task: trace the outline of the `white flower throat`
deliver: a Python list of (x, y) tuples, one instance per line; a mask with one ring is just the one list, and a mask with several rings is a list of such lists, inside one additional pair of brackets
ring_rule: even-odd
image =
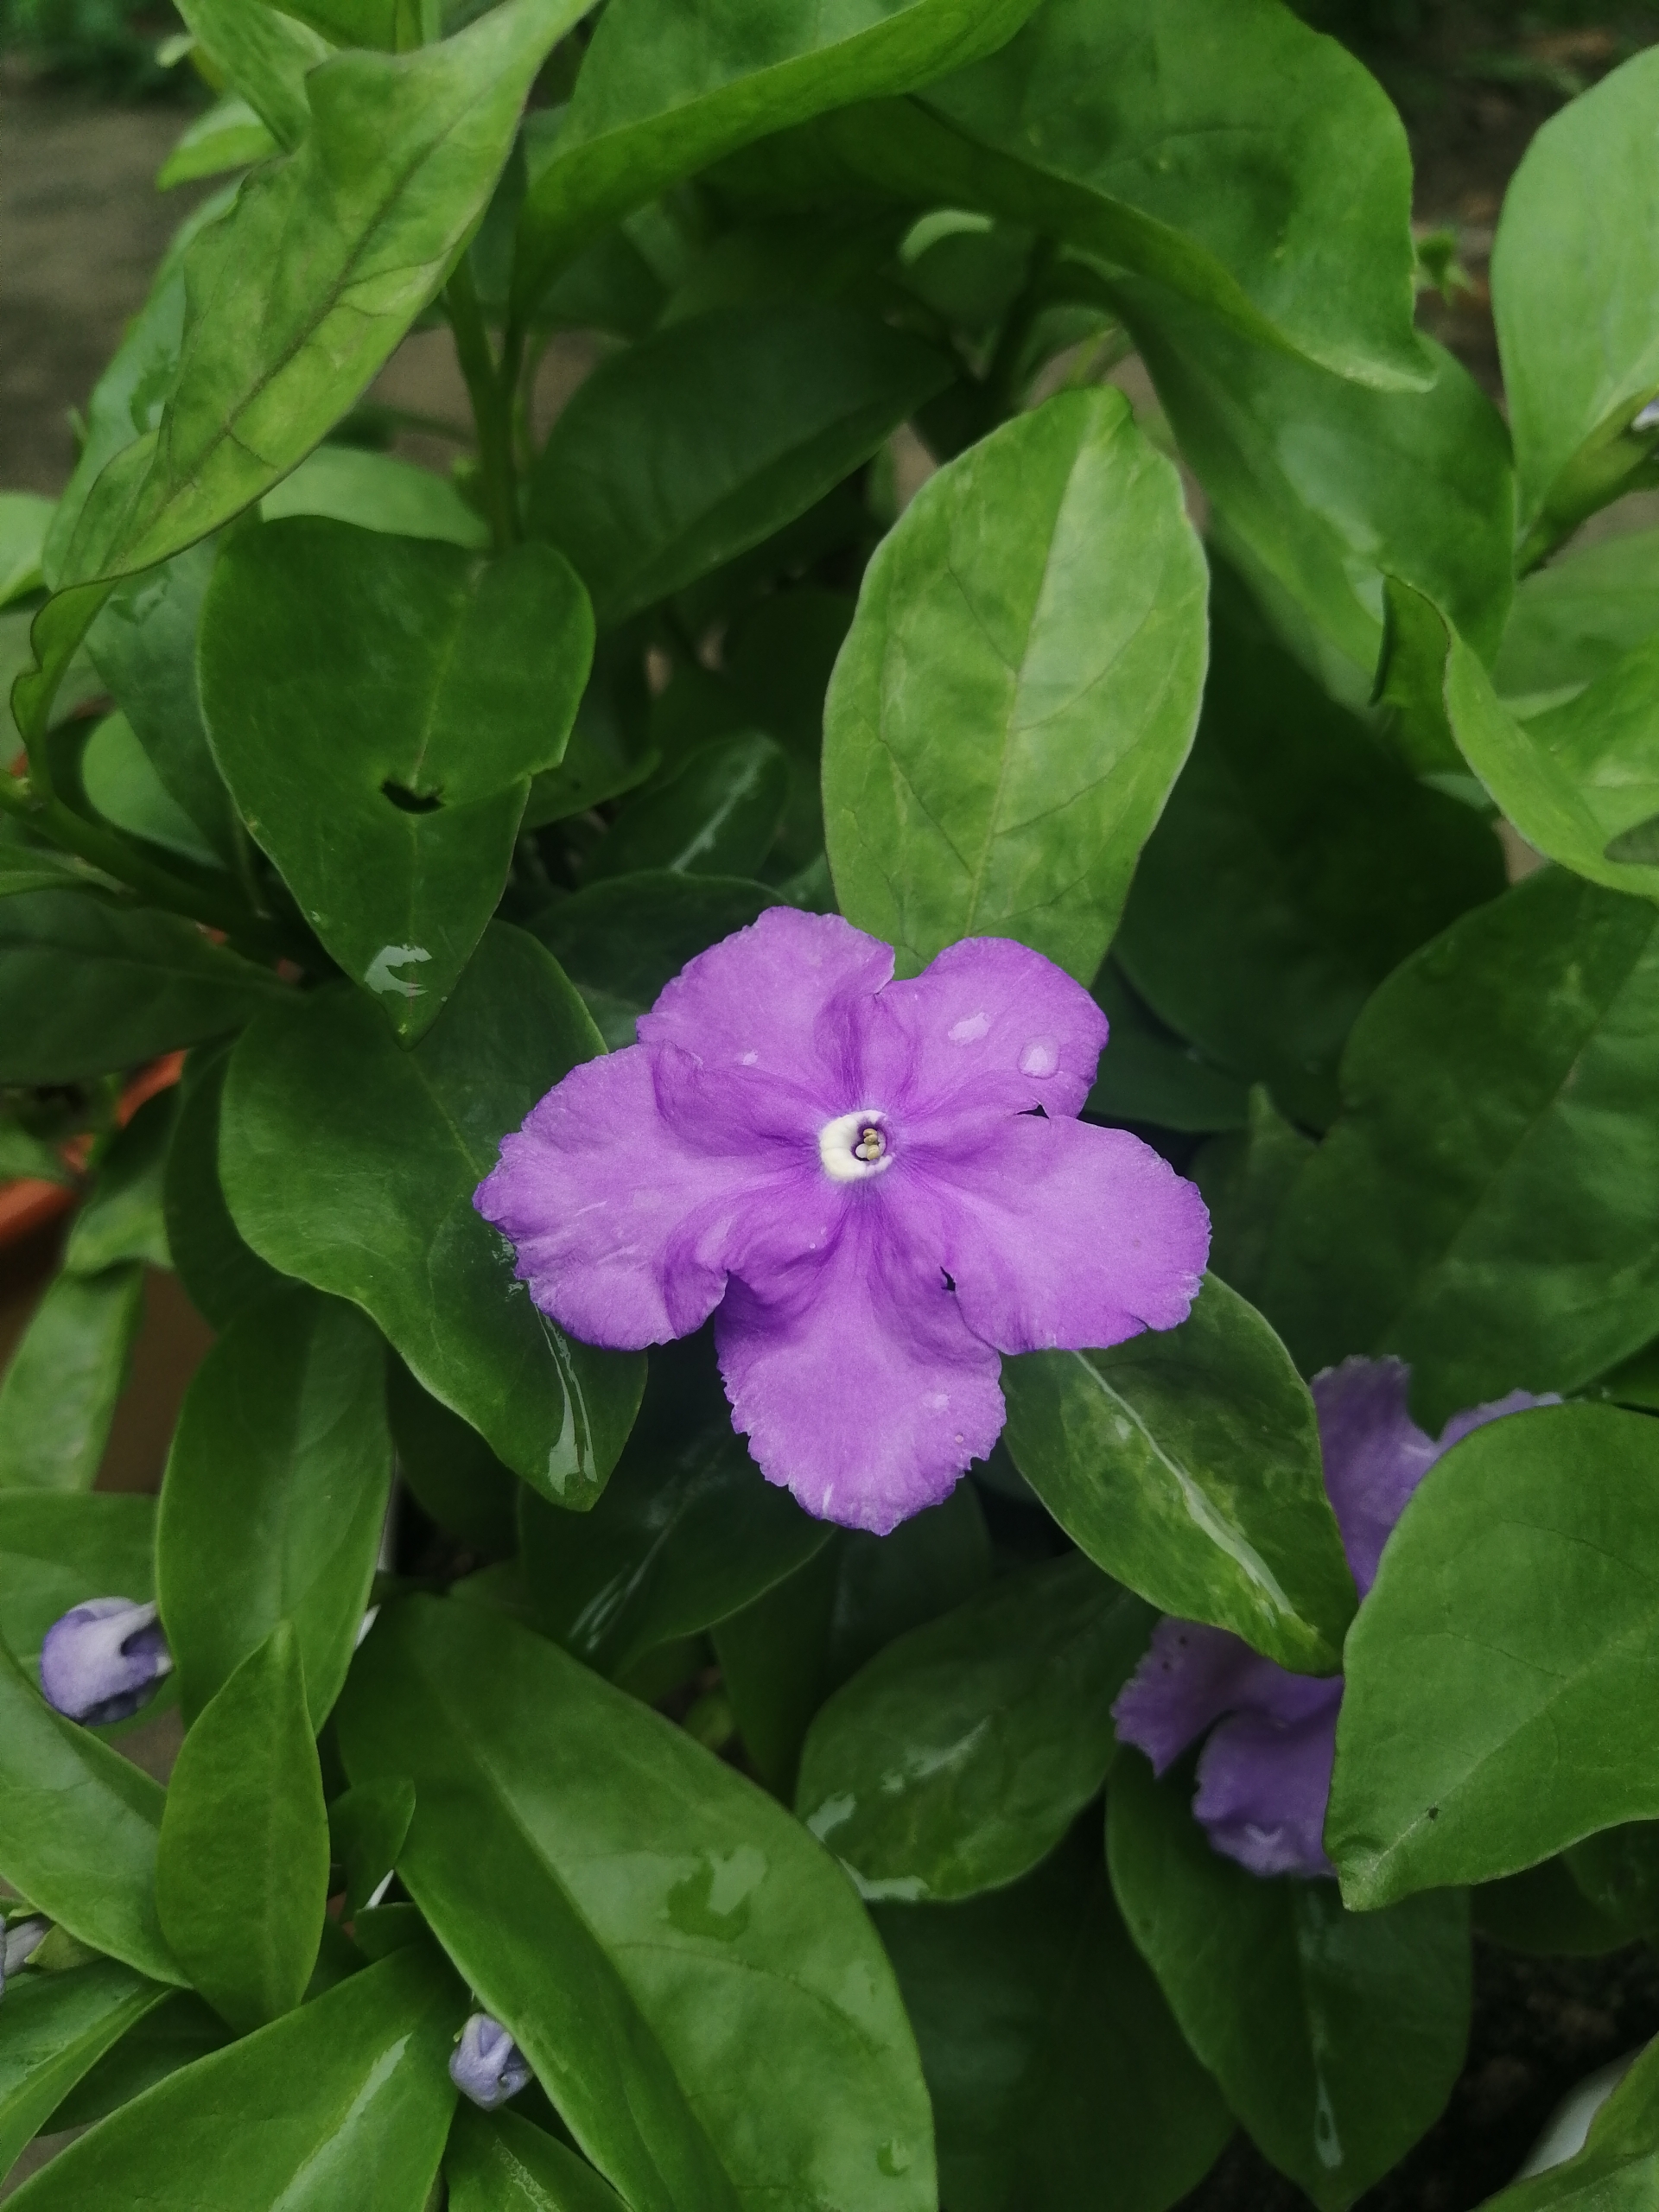
[(893, 1158), (883, 1112), (875, 1109), (861, 1109), (836, 1117), (821, 1128), (818, 1140), (821, 1161), (826, 1172), (836, 1180), (852, 1181), (879, 1174), (891, 1166)]

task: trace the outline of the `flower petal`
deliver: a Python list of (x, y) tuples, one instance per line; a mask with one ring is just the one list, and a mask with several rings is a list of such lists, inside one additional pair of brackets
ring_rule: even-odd
[(1157, 1623), (1147, 1649), (1111, 1708), (1118, 1739), (1143, 1750), (1160, 1775), (1195, 1740), (1224, 1715), (1273, 1697), (1281, 1669), (1228, 1630), (1166, 1616)]
[(1042, 955), (1008, 939), (985, 938), (963, 940), (941, 952), (919, 977), (888, 984), (871, 1008), (862, 1013), (861, 1071), (869, 1096), (855, 1103), (884, 1107), (908, 1117), (1000, 1109), (1019, 1112), (1040, 1104), (1048, 1114), (1075, 1117), (1086, 1099), (1108, 1033), (1107, 1019), (1085, 989)]
[(893, 950), (837, 917), (810, 914), (780, 906), (691, 960), (636, 1024), (641, 1044), (675, 1046), (691, 1056), (712, 1077), (729, 1070), (750, 1088), (759, 1082), (783, 1088), (821, 1104), (823, 1119), (872, 1102), (856, 1096), (859, 1077), (854, 1055), (852, 1008), (872, 1000), (893, 973)]
[(1374, 1582), (1382, 1547), (1413, 1492), (1437, 1454), (1437, 1447), (1411, 1418), (1408, 1405), (1410, 1370), (1400, 1359), (1353, 1357), (1314, 1377), (1311, 1387), (1318, 1417), (1325, 1483), (1359, 1593), (1363, 1598)]
[(975, 1333), (1003, 1352), (1108, 1347), (1147, 1329), (1168, 1329), (1185, 1320), (1198, 1291), (1208, 1250), (1210, 1219), (1197, 1187), (1178, 1176), (1160, 1155), (1128, 1133), (1068, 1120), (1008, 1114), (992, 1128), (923, 1129), (908, 1136), (888, 1182), (917, 1249), (929, 1249), (954, 1281), (963, 1319)]
[(688, 1333), (705, 1321), (725, 1292), (728, 1269), (752, 1238), (775, 1220), (792, 1239), (804, 1182), (809, 1201), (816, 1193), (813, 1179), (780, 1176), (765, 1158), (746, 1165), (702, 1152), (679, 1139), (659, 1115), (650, 1054), (637, 1046), (578, 1066), (539, 1103), (519, 1130), (503, 1140), (499, 1162), (475, 1194), (477, 1210), (514, 1243), (518, 1273), (538, 1307), (583, 1341), (615, 1349), (639, 1349)]
[(1433, 1452), (1437, 1459), (1476, 1429), (1516, 1413), (1562, 1403), (1559, 1393), (1531, 1394), (1517, 1389), (1497, 1399), (1455, 1414), (1447, 1420)]
[(1330, 1789), (1342, 1684), (1339, 1680), (1314, 1681), (1284, 1673), (1276, 1711), (1250, 1710), (1225, 1719), (1214, 1731), (1199, 1758), (1193, 1810), (1216, 1848), (1260, 1875), (1328, 1876), (1335, 1872), (1324, 1852), (1322, 1833)]
[(821, 1518), (881, 1534), (946, 1496), (972, 1460), (988, 1454), (1006, 1418), (995, 1354), (969, 1332), (937, 1271), (893, 1242), (888, 1212), (874, 1199), (880, 1185), (836, 1185), (841, 1203), (840, 1225), (828, 1249), (771, 1271), (760, 1289), (734, 1275), (716, 1320), (716, 1344), (734, 1422), (768, 1480), (790, 1489), (804, 1510)]

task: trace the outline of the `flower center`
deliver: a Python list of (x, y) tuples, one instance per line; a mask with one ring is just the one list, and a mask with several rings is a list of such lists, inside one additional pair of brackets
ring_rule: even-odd
[(866, 1108), (836, 1117), (821, 1128), (818, 1140), (821, 1161), (826, 1172), (835, 1179), (848, 1181), (867, 1178), (880, 1173), (893, 1163), (884, 1114), (880, 1109)]

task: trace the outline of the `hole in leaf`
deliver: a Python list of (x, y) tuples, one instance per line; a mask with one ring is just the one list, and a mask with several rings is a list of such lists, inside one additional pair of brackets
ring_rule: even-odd
[(399, 810), (409, 813), (421, 815), (438, 810), (443, 804), (441, 796), (416, 793), (389, 779), (381, 786), (383, 794)]

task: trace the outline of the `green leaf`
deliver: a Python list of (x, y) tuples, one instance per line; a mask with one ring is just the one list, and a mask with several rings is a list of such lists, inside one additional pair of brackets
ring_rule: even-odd
[(1493, 683), (1511, 714), (1523, 719), (1576, 693), (1610, 670), (1629, 652), (1659, 632), (1659, 529), (1625, 533), (1571, 552), (1525, 578), (1519, 585), (1493, 673)]
[(1585, 2146), (1573, 2157), (1542, 2172), (1520, 2180), (1489, 2201), (1482, 2212), (1644, 2212), (1659, 2188), (1659, 2045), (1648, 2044), (1592, 2119)]
[(448, 2187), (448, 2212), (626, 2212), (621, 2201), (598, 2174), (556, 2139), (506, 2110), (487, 2116), (464, 2102), (458, 2107), (445, 2156), (444, 2171)]
[(294, 0), (289, 11), (338, 45), (376, 48), (390, 53), (404, 53), (421, 46), (431, 35), (431, 0)]
[(1659, 1816), (1659, 1758), (1628, 1718), (1656, 1694), (1656, 1661), (1650, 1637), (1650, 1565), (1659, 1541), (1659, 1429), (1643, 1414), (1580, 1404), (1538, 1409), (1481, 1427), (1430, 1469), (1387, 1547), (1376, 1583), (1351, 1633), (1326, 1842), (1351, 1903), (1366, 1909), (1431, 1885), (1509, 1874), (1614, 1822)]
[(90, 2126), (197, 2059), (221, 2048), (230, 2037), (223, 2022), (194, 1992), (175, 1990), (149, 2012), (97, 2062), (48, 2117), (44, 2133)]
[(600, 1049), (597, 1033), (550, 956), (524, 934), (498, 923), (486, 935), (442, 1015), (413, 1051), (400, 1051), (381, 1014), (356, 990), (327, 988), (257, 1023), (236, 1049), (226, 1088), (219, 1166), (232, 1211), (244, 1236), (272, 1265), (361, 1306), (374, 1319), (424, 1388), (474, 1426), (500, 1459), (556, 1503), (589, 1504), (614, 1465), (638, 1406), (645, 1361), (573, 1344), (537, 1312), (514, 1281), (499, 1241), (473, 1209), (473, 1192), (494, 1163), (499, 1141), (572, 1066)]
[(88, 890), (27, 893), (0, 901), (0, 1084), (59, 1084), (120, 1069), (242, 1026), (260, 1007), (291, 995), (272, 976), (210, 942), (191, 924), (173, 914), (141, 909)]
[(125, 2031), (154, 2009), (168, 1993), (114, 1960), (99, 1960), (69, 1971), (19, 1975), (9, 1983), (0, 2011), (0, 2172), (6, 2171), (68, 2092)]
[(1249, 1092), (1248, 1126), (1242, 1131), (1227, 1133), (1200, 1149), (1188, 1168), (1210, 1211), (1211, 1224), (1211, 1261), (1213, 1272), (1259, 1306), (1263, 1301), (1263, 1287), (1279, 1217), (1314, 1147), (1314, 1141), (1280, 1115), (1262, 1087)]
[(1391, 633), (1385, 696), (1408, 706), (1421, 721), (1440, 721), (1503, 811), (1530, 844), (1593, 882), (1659, 899), (1659, 635), (1647, 639), (1578, 693), (1521, 722), (1505, 708), (1476, 655), (1432, 603), (1392, 578), (1389, 584)]
[(399, 1472), (420, 1506), (439, 1527), (487, 1556), (502, 1557), (517, 1550), (517, 1513), (522, 1488), (513, 1472), (498, 1459), (479, 1432), (422, 1388), (395, 1353), (387, 1353), (386, 1399)]
[(118, 586), (106, 601), (87, 636), (87, 650), (167, 793), (221, 862), (234, 867), (239, 859), (240, 835), (231, 799), (211, 753), (202, 719), (196, 664), (197, 639), (202, 603), (214, 564), (215, 547), (202, 543)]
[(725, 1683), (751, 1763), (770, 1788), (792, 1804), (798, 1762), (809, 1724), (827, 1697), (894, 1639), (962, 1604), (990, 1582), (994, 1566), (989, 1537), (974, 1484), (964, 1480), (944, 1503), (903, 1522), (886, 1538), (838, 1529), (812, 1560), (755, 1602), (715, 1625), (714, 1638)]
[(292, 149), (303, 137), (311, 119), (305, 84), (306, 73), (330, 52), (327, 43), (291, 17), (260, 0), (179, 0), (179, 10), (198, 46), (220, 77), (247, 99), (282, 149)]
[(406, 1839), (415, 1805), (414, 1787), (404, 1776), (369, 1780), (345, 1791), (330, 1803), (327, 1817), (331, 1851), (346, 1871), (346, 1885), (342, 1920), (353, 1921), (392, 1870)]
[(0, 1637), (24, 1667), (33, 1668), (47, 1630), (69, 1609), (90, 1599), (117, 1594), (143, 1604), (154, 1595), (155, 1503), (148, 1497), (106, 1493), (79, 1495), (11, 1489), (0, 1491)]
[(249, 166), (277, 151), (277, 143), (247, 100), (230, 94), (195, 118), (184, 130), (156, 175), (156, 189), (164, 191)]
[(753, 874), (771, 849), (790, 795), (790, 766), (781, 748), (769, 736), (751, 733), (702, 745), (625, 803), (599, 848), (589, 872), (592, 880), (659, 871), (741, 878)]
[(309, 1979), (322, 1932), (329, 1868), (327, 1819), (298, 1638), (291, 1620), (281, 1620), (203, 1707), (187, 1733), (168, 1786), (158, 1847), (156, 1897), (163, 1932), (197, 1988), (237, 2031), (248, 2033), (298, 2006)]
[(391, 1445), (384, 1402), (384, 1344), (377, 1329), (351, 1306), (293, 1287), (242, 1313), (210, 1351), (190, 1383), (167, 1464), (157, 1526), (157, 1591), (188, 1718), (200, 1713), (280, 1623), (290, 1623), (297, 1638), (314, 1727), (321, 1727), (340, 1691), (368, 1601), (391, 1488)]
[(168, 1948), (156, 1914), (154, 1891), (156, 1841), (164, 1796), (157, 1784), (115, 1751), (47, 1707), (6, 1649), (0, 1648), (0, 1877), (82, 1942), (157, 1980), (178, 1985), (187, 1979)]
[(62, 1271), (51, 1281), (0, 1380), (0, 1486), (64, 1491), (90, 1491), (100, 1465), (143, 1310), (143, 1267), (129, 1261), (92, 1276)]
[(1652, 908), (1551, 869), (1469, 914), (1402, 965), (1374, 996), (1356, 1024), (1340, 1070), (1344, 1111), (1296, 1182), (1281, 1217), (1263, 1302), (1306, 1374), (1357, 1351), (1397, 1353), (1412, 1363), (1416, 1414), (1433, 1430), (1454, 1412), (1519, 1387), (1574, 1389), (1659, 1333), (1659, 1259), (1646, 1226), (1659, 1212), (1659, 1135), (1650, 1109), (1659, 1069), (1659, 920)]
[(1191, 743), (1204, 676), (1205, 570), (1173, 467), (1142, 439), (1116, 391), (1067, 393), (1006, 425), (929, 480), (872, 559), (826, 702), (823, 789), (829, 855), (842, 911), (858, 925), (897, 946), (900, 973), (914, 973), (946, 944), (977, 933), (1017, 937), (1089, 982), (1115, 931), (1135, 861)]
[(1541, 555), (1598, 507), (1651, 477), (1655, 433), (1631, 427), (1644, 404), (1659, 393), (1659, 257), (1655, 219), (1659, 203), (1644, 156), (1659, 70), (1659, 55), (1637, 54), (1542, 126), (1533, 140), (1507, 191), (1491, 259), (1492, 302), (1517, 465), (1521, 531), (1528, 556)]
[(173, 1139), (167, 1155), (162, 1196), (165, 1235), (172, 1263), (198, 1312), (217, 1330), (223, 1330), (245, 1309), (282, 1287), (285, 1279), (257, 1255), (239, 1235), (226, 1203), (217, 1166), (222, 1095), (228, 1067), (229, 1046), (199, 1047), (186, 1064)]
[[(313, 121), (296, 151), (247, 179), (229, 213), (199, 234), (182, 261), (188, 303), (176, 380), (155, 438), (127, 448), (98, 480), (63, 558), (63, 582), (138, 571), (193, 543), (249, 505), (298, 462), (371, 380), (437, 289), (454, 254), (483, 211), (511, 145), (525, 93), (549, 48), (585, 8), (588, 0), (508, 0), (453, 37), (402, 59), (348, 51), (320, 66), (306, 80)], [(271, 270), (303, 253), (305, 281), (272, 290)]]
[[(732, 2212), (741, 2197), (763, 2188), (783, 2212), (827, 2205), (920, 2212), (935, 2202), (929, 2112), (910, 2034), (880, 1952), (849, 1885), (785, 1813), (671, 1725), (539, 1638), (480, 1608), (413, 1599), (384, 1617), (362, 1651), (341, 1707), (341, 1747), (354, 1783), (386, 1772), (412, 1776), (417, 1804), (398, 1872), (489, 2012), (509, 2026), (580, 2145), (639, 2212)], [(771, 2088), (758, 2103), (742, 2085), (749, 2068), (765, 2059)]]
[(145, 1101), (126, 1127), (115, 1134), (100, 1157), (92, 1190), (72, 1222), (64, 1262), (70, 1273), (90, 1276), (124, 1262), (142, 1261), (162, 1268), (169, 1265), (162, 1205), (162, 1177), (176, 1120), (178, 1099), (171, 1086)]
[(40, 588), (42, 548), (56, 504), (54, 500), (26, 492), (0, 492), (0, 607)]
[(1348, 1913), (1328, 1879), (1262, 1878), (1214, 1850), (1187, 1805), (1190, 1781), (1175, 1776), (1156, 1783), (1144, 1758), (1129, 1752), (1116, 1766), (1107, 1801), (1111, 1880), (1132, 1937), (1157, 1976), (1192, 2049), (1217, 2077), (1234, 2111), (1264, 2153), (1325, 2212), (1340, 2212), (1389, 2170), (1439, 2115), (1462, 2068), (1471, 2002), (1468, 1901), (1460, 1891), (1414, 1898), (1382, 1915)]
[(410, 1043), (431, 1027), (501, 896), (532, 775), (559, 762), (588, 674), (593, 633), (585, 594), (566, 562), (546, 546), (521, 546), (492, 562), (430, 541), (399, 538), (323, 519), (297, 518), (238, 534), (221, 551), (203, 608), (199, 660), (203, 712), (214, 757), (250, 831), (276, 863), (311, 925), (348, 975), (379, 1000), (400, 1039)]
[(101, 720), (80, 748), (79, 765), (79, 786), (93, 813), (117, 829), (200, 868), (213, 868), (219, 858), (188, 816), (173, 801), (126, 716), (118, 712)]
[(1303, 1124), (1325, 1127), (1338, 1111), (1337, 1061), (1355, 1016), (1399, 962), (1467, 910), (1504, 889), (1503, 855), (1489, 825), (1460, 802), (1419, 785), (1264, 635), (1243, 607), (1213, 623), (1211, 673), (1195, 749), (1141, 857), (1113, 957), (1154, 1012), (1213, 1061), (1270, 1087), (1278, 1106)]
[(1381, 392), (1238, 339), (1202, 313), (1151, 287), (1120, 283), (1114, 289), (1186, 460), (1211, 501), (1211, 543), (1246, 577), (1283, 639), (1331, 693), (1356, 712), (1365, 709), (1382, 639), (1383, 575), (1402, 575), (1449, 609), (1484, 657), (1496, 652), (1512, 595), (1513, 478), (1506, 428), (1491, 400), (1450, 353), (1421, 340), (1433, 382), (1427, 392)]
[(720, 308), (668, 328), (609, 359), (585, 380), (556, 423), (531, 484), (530, 524), (566, 552), (588, 588), (600, 622), (610, 626), (680, 589), (801, 516), (873, 454), (893, 429), (951, 380), (950, 364), (934, 349), (866, 316), (808, 300)]
[(115, 880), (69, 855), (46, 847), (7, 843), (0, 847), (0, 899), (30, 892), (94, 887), (109, 892), (120, 889)]
[(786, 1491), (766, 1483), (736, 1432), (706, 1334), (654, 1353), (642, 1410), (604, 1495), (590, 1511), (576, 1520), (526, 1491), (520, 1505), (522, 1554), (537, 1624), (585, 1663), (613, 1678), (625, 1675), (648, 1651), (724, 1621), (781, 1582), (823, 1549), (833, 1531), (802, 1511)]
[(1104, 1874), (1096, 1828), (1084, 1825), (1071, 1842), (1021, 1884), (960, 1905), (877, 1908), (875, 1916), (917, 2033), (938, 2125), (942, 2194), (951, 2212), (1079, 2212), (1079, 2208), (1109, 2202), (1111, 2212), (1160, 2212), (1200, 2181), (1232, 2133), (1232, 2119), (1210, 2077), (1191, 2054), (1152, 1977), (1129, 1942)]
[(1276, 1335), (1254, 1307), (1210, 1274), (1187, 1321), (1172, 1332), (1147, 1332), (1109, 1351), (1039, 1352), (1003, 1362), (1002, 1379), (1010, 1412), (1005, 1440), (1021, 1471), (1065, 1531), (1097, 1565), (1166, 1612), (1230, 1629), (1279, 1663), (1308, 1673), (1333, 1673), (1354, 1605), (1353, 1586), (1325, 1491), (1313, 1405)]
[(803, 585), (760, 599), (738, 618), (722, 644), (722, 672), (741, 709), (783, 745), (791, 765), (791, 792), (779, 840), (779, 863), (794, 868), (806, 866), (823, 848), (821, 766), (824, 701), (830, 676), (855, 613), (855, 601), (848, 594)]
[(759, 884), (711, 875), (660, 870), (601, 880), (542, 911), (526, 925), (555, 956), (578, 992), (610, 1050), (634, 1044), (636, 1018), (652, 1006), (666, 984), (697, 954), (753, 921), (769, 906), (780, 903), (777, 893)]
[(969, 1604), (891, 1643), (821, 1708), (807, 1734), (796, 1792), (798, 1816), (846, 1865), (866, 1897), (950, 1901), (1014, 1881), (1047, 1856), (1101, 1786), (1116, 1747), (1109, 1707), (1145, 1646), (1154, 1615), (1076, 1553), (999, 1580)]
[(1592, 1904), (1559, 1856), (1514, 1874), (1477, 1885), (1470, 1891), (1474, 1929), (1479, 1935), (1504, 1948), (1534, 1956), (1599, 1956), (1623, 1948), (1648, 1932), (1645, 1915), (1621, 1920), (1611, 1917)]
[(18, 2212), (125, 2212), (147, 2201), (178, 2212), (226, 2212), (232, 2207), (300, 2212), (337, 2212), (346, 2203), (370, 2212), (421, 2212), (440, 2160), (454, 2101), (446, 2061), (465, 2005), (451, 1976), (427, 1951), (412, 1948), (359, 1974), (263, 2031), (189, 2065), (68, 2146), (17, 2194)]
[(1084, 1114), (1114, 1122), (1141, 1122), (1186, 1133), (1243, 1128), (1249, 1118), (1249, 1091), (1241, 1079), (1203, 1060), (1192, 1047), (1160, 1021), (1132, 989), (1114, 959), (1104, 964), (1094, 980), (1093, 995), (1109, 1020), (1109, 1045), (1085, 1104)]
[(839, 105), (900, 91), (995, 49), (1030, 11), (1033, 0), (839, 0), (831, 10), (796, 16), (724, 0), (695, 20), (671, 0), (626, 0), (607, 10), (591, 40), (550, 162), (533, 182), (520, 213), (514, 275), (515, 308), (527, 314), (556, 272), (613, 219), (740, 146)]
[(438, 540), (478, 552), (489, 545), (489, 530), (485, 518), (467, 503), (453, 481), (389, 454), (338, 445), (324, 445), (314, 452), (262, 499), (261, 513), (268, 523), (299, 515), (324, 517), (396, 537)]

